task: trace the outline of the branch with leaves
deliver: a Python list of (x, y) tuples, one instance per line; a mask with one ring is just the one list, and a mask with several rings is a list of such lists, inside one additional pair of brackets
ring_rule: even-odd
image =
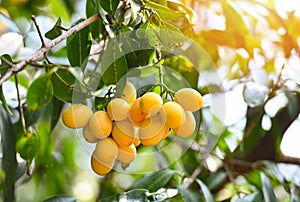
[(12, 64), (10, 70), (8, 71), (1, 77), (0, 81), (0, 85), (1, 85), (12, 76), (23, 70), (27, 65), (35, 61), (41, 57), (43, 55), (49, 51), (54, 47), (66, 39), (70, 36), (76, 33), (84, 28), (88, 26), (92, 23), (100, 19), (100, 15), (96, 14), (88, 18), (71, 28), (67, 31), (61, 35), (43, 46), (38, 50), (30, 56), (20, 62), (16, 64)]

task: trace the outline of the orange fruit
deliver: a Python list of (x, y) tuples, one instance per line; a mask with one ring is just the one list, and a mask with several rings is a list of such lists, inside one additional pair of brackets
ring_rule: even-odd
[(62, 118), (64, 125), (70, 128), (81, 128), (85, 127), (88, 123), (91, 116), (92, 116), (92, 112), (89, 108), (88, 106), (81, 104), (76, 104), (74, 105), (73, 105), (64, 110), (63, 115), (62, 113)]

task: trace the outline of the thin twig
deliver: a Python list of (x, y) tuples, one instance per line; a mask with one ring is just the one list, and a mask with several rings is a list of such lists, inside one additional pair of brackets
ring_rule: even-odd
[[(46, 43), (45, 42), (42, 34), (38, 24), (37, 23), (36, 18), (33, 14), (31, 17), (31, 18), (35, 26), (37, 31), (42, 44), (42, 48), (45, 47), (46, 47)], [(44, 55), (44, 57), (48, 64), (51, 64), (50, 60), (48, 58), (46, 53), (48, 52), (46, 52), (42, 55)]]
[(18, 106), (19, 111), (20, 115), (20, 119), (23, 132), (24, 136), (26, 133), (26, 125), (24, 116), (23, 109), (21, 101), (19, 88), (18, 83), (18, 76), (19, 75), (15, 74), (15, 83), (17, 92)]
[(184, 187), (187, 188), (196, 180), (198, 175), (202, 172), (204, 165), (205, 159), (203, 159), (200, 165), (195, 169), (190, 178), (187, 178), (187, 180), (185, 184), (184, 182)]
[(1, 77), (0, 81), (0, 85), (1, 85), (13, 75), (14, 75), (21, 71), (30, 63), (31, 63), (39, 58), (45, 53), (52, 49), (55, 46), (60, 43), (67, 38), (72, 35), (86, 27), (92, 23), (100, 19), (100, 16), (101, 15), (97, 14), (92, 16), (78, 24), (71, 28), (66, 32), (58, 37), (51, 41), (43, 47), (38, 50), (30, 56), (18, 63), (13, 65), (11, 69), (5, 74)]

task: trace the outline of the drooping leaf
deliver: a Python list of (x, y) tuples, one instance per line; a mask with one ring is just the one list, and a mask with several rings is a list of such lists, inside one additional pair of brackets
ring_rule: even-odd
[(100, 5), (109, 15), (114, 16), (120, 2), (120, 0), (99, 0), (97, 1)]
[(44, 75), (39, 77), (35, 80), (33, 82), (30, 86), (27, 93), (27, 106), (30, 111), (34, 111), (40, 109), (46, 104), (49, 103), (52, 98), (53, 94), (53, 89), (50, 75), (46, 74)]
[(62, 101), (71, 103), (73, 102), (77, 103), (88, 97), (88, 96), (85, 90), (82, 86), (80, 81), (76, 80), (75, 76), (68, 70), (66, 69), (58, 69), (58, 70), (52, 73), (51, 80), (53, 88), (53, 92), (56, 97), (57, 98)]
[(181, 46), (184, 42), (184, 36), (183, 34), (178, 28), (171, 24), (166, 22), (164, 22), (160, 28), (159, 36), (161, 40), (162, 43), (167, 50), (170, 48), (173, 48)]
[(208, 188), (201, 180), (197, 179), (196, 180), (200, 187), (204, 196), (206, 202), (213, 202), (215, 201), (209, 189)]
[(262, 188), (264, 199), (264, 201), (269, 202), (275, 202), (277, 201), (274, 191), (274, 189), (271, 183), (269, 178), (262, 172), (260, 172), (260, 175), (262, 183)]
[(102, 79), (105, 85), (117, 84), (121, 79), (121, 78), (125, 76), (127, 72), (127, 67), (126, 58), (120, 47), (120, 45), (117, 40), (113, 39), (108, 42), (106, 51), (104, 53), (101, 58), (100, 66), (103, 73), (102, 75)]
[(145, 189), (134, 189), (136, 190), (127, 191), (129, 192), (124, 192), (118, 195), (109, 197), (100, 200), (104, 202), (119, 201), (125, 200), (128, 201), (147, 202), (150, 201), (147, 198), (147, 193), (148, 195), (149, 191)]
[(181, 194), (179, 194), (181, 193), (177, 194), (174, 196), (170, 198), (166, 199), (166, 202), (185, 202), (185, 201)]
[(164, 170), (150, 174), (148, 174), (141, 178), (136, 181), (130, 189), (136, 189), (141, 188), (149, 190), (150, 192), (154, 192), (166, 185), (170, 180), (174, 174), (174, 171), (172, 170)]
[(55, 24), (52, 29), (47, 32), (46, 31), (45, 37), (49, 39), (53, 39), (61, 35), (62, 33), (62, 29), (60, 28), (61, 24), (61, 18), (58, 18), (57, 22)]
[(193, 192), (187, 188), (182, 185), (179, 185), (178, 188), (179, 193), (181, 194), (184, 199), (185, 202), (190, 202), (201, 201), (200, 194), (198, 193)]
[(56, 195), (58, 196), (54, 196), (43, 201), (44, 202), (76, 202), (77, 200), (77, 198), (73, 196), (67, 195)]
[[(79, 31), (67, 38), (67, 56), (70, 63), (73, 67), (77, 66), (81, 66), (88, 57), (90, 52), (91, 45), (91, 41), (89, 35), (89, 27), (87, 27)], [(79, 23), (83, 21), (83, 19), (80, 20), (75, 23), (75, 24)]]
[(5, 177), (3, 183), (3, 197), (4, 201), (14, 201), (15, 182), (17, 174), (17, 168), (18, 166), (16, 158), (16, 147), (15, 149), (16, 141), (16, 134), (13, 129), (13, 126), (9, 118), (7, 113), (4, 110), (2, 106), (0, 106), (0, 118), (1, 122), (0, 127), (1, 140), (2, 148), (2, 157), (1, 168), (4, 172), (5, 173)]

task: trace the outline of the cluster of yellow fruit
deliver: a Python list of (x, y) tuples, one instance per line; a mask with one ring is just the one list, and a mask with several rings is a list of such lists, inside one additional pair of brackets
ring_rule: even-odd
[(197, 91), (191, 88), (185, 88), (181, 89), (174, 94), (174, 101), (170, 101), (163, 103), (162, 97), (158, 94), (154, 92), (148, 92), (137, 99), (136, 89), (132, 83), (127, 81), (121, 97), (112, 99), (108, 104), (106, 111), (101, 110), (94, 113), (85, 105), (81, 104), (76, 104), (68, 108), (63, 112), (62, 117), (64, 124), (70, 128), (83, 128), (83, 135), (86, 140), (91, 143), (96, 143), (95, 149), (91, 157), (91, 166), (95, 173), (102, 175), (107, 174), (112, 168), (116, 159), (122, 163), (130, 163), (136, 158), (136, 147), (141, 144), (145, 146), (154, 146), (167, 137), (172, 129), (179, 137), (187, 137), (194, 133), (196, 126), (195, 118), (192, 112), (199, 110), (202, 106), (203, 102), (201, 94)]

